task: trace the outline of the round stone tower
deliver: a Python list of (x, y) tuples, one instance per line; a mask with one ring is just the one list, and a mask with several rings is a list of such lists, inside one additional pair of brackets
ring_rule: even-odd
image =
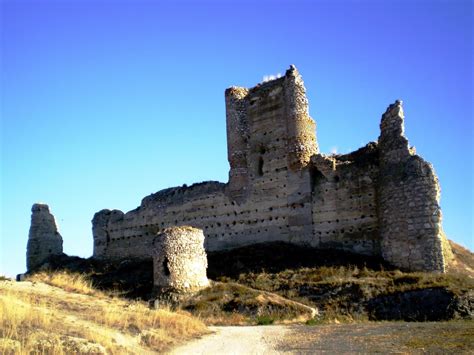
[(208, 286), (209, 282), (206, 275), (207, 263), (207, 257), (204, 247), (204, 235), (202, 230), (187, 226), (167, 228), (158, 234), (153, 243), (155, 247), (154, 254), (154, 285), (157, 290), (163, 292), (171, 291), (180, 293), (193, 292)]

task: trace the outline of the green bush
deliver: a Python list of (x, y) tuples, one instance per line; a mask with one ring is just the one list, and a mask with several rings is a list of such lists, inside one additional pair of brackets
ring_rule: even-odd
[(275, 319), (273, 317), (266, 315), (264, 316), (257, 317), (257, 325), (270, 325), (274, 323)]

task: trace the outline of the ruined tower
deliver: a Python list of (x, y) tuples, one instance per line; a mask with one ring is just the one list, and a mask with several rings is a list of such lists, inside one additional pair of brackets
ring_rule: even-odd
[(446, 265), (452, 256), (451, 251), (443, 231), (441, 222), (440, 189), (437, 177), (432, 166), (419, 156), (415, 154), (414, 149), (410, 148), (404, 133), (404, 114), (401, 101), (397, 101), (388, 107), (382, 118), (380, 126), (381, 132), (378, 140), (380, 153), (380, 176), (378, 188), (379, 201), (382, 255), (386, 260), (395, 265), (411, 270), (444, 272)]
[(266, 188), (261, 182), (267, 182), (262, 176), (280, 178), (278, 173), (290, 170), (294, 172), (304, 169), (308, 164), (312, 155), (318, 153), (318, 145), (316, 139), (316, 124), (309, 115), (305, 87), (302, 79), (296, 67), (292, 65), (286, 72), (285, 76), (271, 81), (262, 83), (250, 89), (237, 87), (232, 87), (226, 90), (227, 143), (228, 149), (228, 160), (230, 165), (229, 180), (229, 187), (232, 197), (241, 200), (250, 193), (250, 189)]
[(53, 255), (61, 255), (63, 252), (63, 241), (61, 236), (58, 231), (55, 221), (54, 216), (50, 213), (48, 205), (36, 203), (32, 206), (31, 225), (30, 227), (27, 248), (27, 270), (29, 271), (41, 266), (44, 261), (49, 257)]
[(168, 228), (158, 234), (154, 240), (154, 285), (157, 291), (169, 291), (183, 293), (196, 291), (209, 286), (209, 281), (206, 276), (207, 264), (207, 257), (204, 248), (204, 235), (201, 229), (186, 226)]
[(308, 167), (312, 155), (318, 153), (318, 145), (316, 139), (316, 124), (309, 115), (305, 87), (302, 79), (296, 67), (292, 65), (281, 78), (262, 83), (250, 89), (233, 87), (226, 90), (228, 157), (230, 166), (229, 179), (230, 197), (240, 203), (254, 203), (256, 207), (263, 208), (271, 218), (279, 218), (278, 214), (271, 210), (287, 210), (284, 225), (270, 232), (268, 227), (262, 229), (270, 233), (269, 239), (285, 234), (284, 239), (307, 241), (312, 232), (311, 203), (307, 197), (311, 187), (307, 183), (309, 178)]

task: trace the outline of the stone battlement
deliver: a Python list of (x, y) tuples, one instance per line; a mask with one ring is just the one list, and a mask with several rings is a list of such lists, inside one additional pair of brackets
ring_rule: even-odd
[(304, 83), (297, 69), (292, 65), (283, 77), (259, 84), (252, 88), (231, 87), (225, 91), (229, 172), (229, 183), (209, 182), (163, 190), (144, 198), (138, 208), (126, 213), (116, 210), (103, 210), (95, 214), (93, 221), (94, 257), (110, 259), (128, 257), (151, 258), (153, 249), (153, 241), (157, 234), (170, 227), (189, 226), (202, 229), (205, 236), (205, 248), (209, 251), (227, 249), (263, 242), (281, 241), (321, 248), (339, 249), (374, 256), (381, 256), (396, 266), (411, 270), (444, 271), (450, 256), (450, 250), (442, 231), (438, 181), (431, 165), (415, 154), (404, 134), (404, 116), (401, 100), (392, 104), (382, 116), (380, 138), (350, 154), (328, 156), (320, 154), (316, 137), (316, 124), (310, 116)]

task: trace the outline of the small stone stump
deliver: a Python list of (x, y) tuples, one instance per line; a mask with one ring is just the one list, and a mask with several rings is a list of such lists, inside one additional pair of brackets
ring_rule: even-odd
[(171, 292), (180, 294), (194, 292), (206, 287), (210, 284), (206, 274), (207, 264), (207, 256), (204, 247), (204, 235), (202, 230), (187, 226), (181, 226), (168, 228), (159, 233), (154, 241), (154, 282), (155, 290), (161, 293), (167, 293)]

